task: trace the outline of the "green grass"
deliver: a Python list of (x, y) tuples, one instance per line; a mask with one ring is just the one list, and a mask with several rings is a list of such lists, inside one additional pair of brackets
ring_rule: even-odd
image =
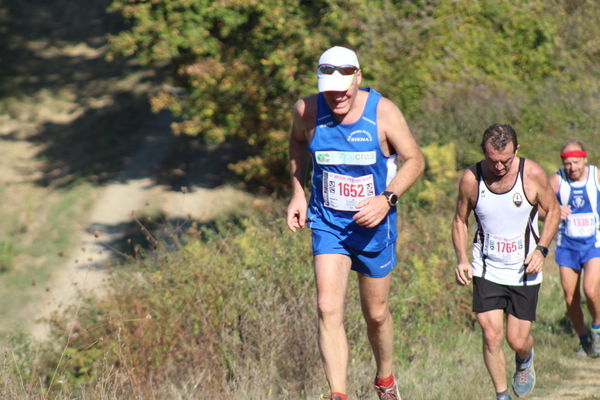
[[(158, 244), (157, 250), (143, 250), (137, 260), (124, 265), (111, 281), (114, 295), (87, 303), (78, 309), (78, 321), (73, 332), (67, 319), (58, 318), (52, 339), (40, 347), (33, 346), (23, 337), (4, 354), (5, 362), (15, 367), (13, 352), (21, 369), (5, 373), (6, 393), (19, 391), (18, 381), (33, 398), (47, 392), (50, 398), (76, 397), (81, 398), (213, 398), (224, 392), (245, 399), (313, 399), (327, 390), (316, 344), (315, 305), (309, 232), (289, 233), (276, 211), (233, 216), (202, 226), (192, 224), (185, 235), (174, 234)], [(446, 289), (422, 293), (423, 287), (415, 283), (415, 266), (408, 263), (406, 254), (399, 253), (400, 265), (395, 271), (391, 303), (396, 328), (395, 343), (396, 370), (405, 398), (427, 400), (453, 398), (479, 399), (489, 397), (493, 389), (481, 355), (481, 334), (470, 313), (464, 310), (463, 299), (470, 297), (470, 288), (459, 287), (454, 283), (452, 258), (438, 263), (439, 275), (431, 274)], [(576, 339), (564, 322), (564, 309), (556, 267), (549, 261), (534, 330), (537, 348), (538, 392), (547, 392), (569, 376)], [(351, 350), (347, 391), (356, 399), (371, 399), (374, 367), (357, 298), (356, 280), (352, 278), (348, 295), (346, 323)], [(508, 376), (513, 372), (513, 352), (505, 345)], [(423, 219), (417, 216), (414, 221), (405, 224), (405, 229), (423, 228)]]
[(0, 310), (0, 316), (4, 322), (0, 331), (5, 333), (22, 324), (28, 318), (23, 313), (24, 306), (40, 298), (47, 287), (53, 272), (67, 261), (64, 256), (74, 247), (74, 234), (79, 231), (86, 221), (86, 217), (93, 199), (94, 188), (87, 184), (80, 184), (64, 190), (50, 192), (46, 190), (33, 187), (20, 193), (27, 196), (22, 203), (7, 202), (11, 205), (3, 209), (0, 215), (4, 226), (10, 226), (6, 241), (13, 249), (13, 262), (10, 268), (0, 275), (0, 296), (3, 300)]

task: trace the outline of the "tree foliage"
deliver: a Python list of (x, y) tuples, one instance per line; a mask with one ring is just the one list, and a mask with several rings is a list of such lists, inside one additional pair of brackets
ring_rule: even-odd
[[(422, 144), (457, 142), (461, 163), (470, 158), (464, 147), (476, 140), (485, 126), (498, 121), (512, 123), (525, 132), (564, 131), (565, 125), (587, 130), (599, 119), (589, 115), (598, 81), (592, 72), (600, 59), (600, 5), (579, 0), (518, 0), (511, 2), (492, 0), (376, 0), (368, 3), (357, 0), (288, 1), (284, 0), (114, 0), (112, 7), (131, 21), (131, 27), (112, 38), (113, 48), (121, 54), (134, 55), (146, 63), (168, 63), (172, 68), (176, 90), (165, 91), (153, 97), (154, 109), (169, 109), (183, 119), (173, 127), (176, 133), (200, 135), (210, 142), (236, 140), (247, 144), (250, 156), (231, 167), (247, 179), (274, 188), (287, 185), (286, 150), (291, 106), (296, 99), (315, 92), (314, 66), (318, 55), (330, 45), (349, 45), (359, 52), (367, 84), (375, 87), (400, 105)], [(568, 99), (558, 109), (566, 108), (573, 117), (561, 113), (551, 122), (542, 116), (549, 97)]]
[(313, 72), (317, 55), (331, 43), (357, 44), (360, 33), (350, 10), (360, 8), (360, 2), (355, 0), (294, 1), (284, 0), (223, 0), (219, 1), (199, 0), (115, 0), (111, 9), (119, 12), (132, 21), (131, 28), (112, 38), (113, 48), (122, 54), (135, 56), (145, 63), (167, 62), (171, 65), (175, 84), (184, 91), (165, 91), (155, 96), (152, 101), (154, 109), (169, 109), (184, 120), (174, 126), (174, 132), (202, 136), (210, 143), (235, 140), (245, 142), (253, 155), (232, 167), (250, 181), (259, 181), (272, 187), (288, 181), (284, 166), (291, 105), (294, 98), (308, 94), (316, 82)]

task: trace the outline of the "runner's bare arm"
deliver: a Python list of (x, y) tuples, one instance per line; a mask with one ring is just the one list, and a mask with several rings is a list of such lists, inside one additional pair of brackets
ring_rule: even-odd
[[(401, 112), (395, 104), (386, 98), (382, 98), (378, 107), (377, 114), (379, 129), (383, 132), (382, 151), (390, 153), (395, 152), (403, 162), (397, 173), (385, 190), (393, 192), (399, 196), (403, 195), (416, 181), (424, 171), (425, 163), (423, 156)], [(383, 220), (391, 208), (384, 196), (379, 195), (362, 201), (356, 206), (361, 210), (354, 215), (354, 220), (360, 225), (371, 228), (376, 226)]]
[(477, 194), (477, 179), (471, 167), (464, 172), (459, 184), (459, 191), (456, 206), (455, 215), (453, 219), (452, 232), (452, 239), (457, 261), (455, 272), (456, 281), (461, 285), (467, 285), (471, 282), (472, 276), (472, 267), (467, 254), (468, 230), (468, 219), (474, 207)]
[(388, 144), (403, 162), (401, 167), (386, 189), (395, 193), (399, 196), (403, 195), (416, 181), (423, 172), (425, 167), (425, 163), (424, 158), (407, 124), (403, 115), (394, 103), (387, 99), (383, 98), (378, 113), (381, 117), (381, 125), (385, 134), (385, 138)]
[[(550, 175), (550, 185), (555, 195), (559, 192), (560, 181), (560, 177), (557, 173)], [(559, 202), (560, 212), (560, 219), (563, 220), (567, 219), (570, 214), (571, 210), (570, 205), (562, 205), (561, 206)], [(541, 219), (545, 221), (545, 212), (541, 207), (538, 211)]]
[[(527, 184), (532, 183), (535, 190), (535, 197), (538, 207), (545, 216), (543, 229), (537, 244), (541, 246), (548, 247), (556, 234), (560, 220), (561, 213), (559, 204), (556, 198), (556, 194), (544, 170), (536, 163), (530, 160), (526, 160), (525, 169), (525, 177)], [(525, 261), (526, 269), (526, 273), (530, 274), (541, 272), (544, 266), (545, 259), (540, 251), (533, 251), (527, 257)]]
[(287, 210), (286, 222), (290, 230), (294, 232), (298, 229), (302, 228), (306, 225), (307, 211), (307, 204), (304, 186), (308, 164), (307, 134), (310, 130), (309, 122), (311, 114), (313, 114), (310, 99), (301, 99), (295, 105), (293, 111), (292, 124), (288, 149), (289, 153), (289, 163), (291, 182), (291, 198)]

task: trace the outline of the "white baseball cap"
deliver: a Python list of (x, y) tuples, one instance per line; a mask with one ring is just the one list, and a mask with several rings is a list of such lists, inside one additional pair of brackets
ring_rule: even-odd
[[(325, 51), (321, 56), (318, 63), (319, 66), (324, 65), (328, 65), (340, 67), (345, 66), (353, 66), (360, 70), (360, 67), (357, 56), (355, 52), (347, 48), (339, 46), (335, 46)], [(335, 71), (331, 74), (324, 74), (317, 70), (318, 88), (319, 92), (330, 91), (345, 91), (350, 88), (354, 80), (356, 74), (348, 75), (342, 75), (339, 71)]]

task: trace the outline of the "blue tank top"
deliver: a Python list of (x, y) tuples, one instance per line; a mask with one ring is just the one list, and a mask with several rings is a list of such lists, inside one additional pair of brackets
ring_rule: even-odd
[(308, 213), (309, 226), (313, 229), (325, 230), (334, 233), (348, 247), (368, 252), (380, 251), (397, 238), (397, 211), (393, 207), (386, 217), (376, 228), (365, 228), (355, 223), (352, 217), (359, 210), (354, 206), (362, 200), (382, 193), (397, 172), (396, 155), (385, 156), (380, 148), (377, 125), (377, 107), (382, 95), (370, 88), (363, 88), (369, 95), (362, 115), (356, 122), (349, 124), (341, 124), (335, 120), (322, 94), (318, 95), (316, 128), (309, 146), (313, 164), (311, 196)]
[(600, 232), (598, 228), (600, 221), (598, 200), (600, 193), (597, 180), (597, 168), (592, 165), (588, 165), (588, 176), (585, 182), (580, 183), (571, 181), (562, 167), (557, 173), (560, 178), (559, 189), (557, 195), (558, 200), (561, 205), (569, 205), (571, 208), (571, 212), (568, 218), (560, 222), (557, 238), (557, 246), (561, 248), (583, 250), (590, 247), (600, 247)]

